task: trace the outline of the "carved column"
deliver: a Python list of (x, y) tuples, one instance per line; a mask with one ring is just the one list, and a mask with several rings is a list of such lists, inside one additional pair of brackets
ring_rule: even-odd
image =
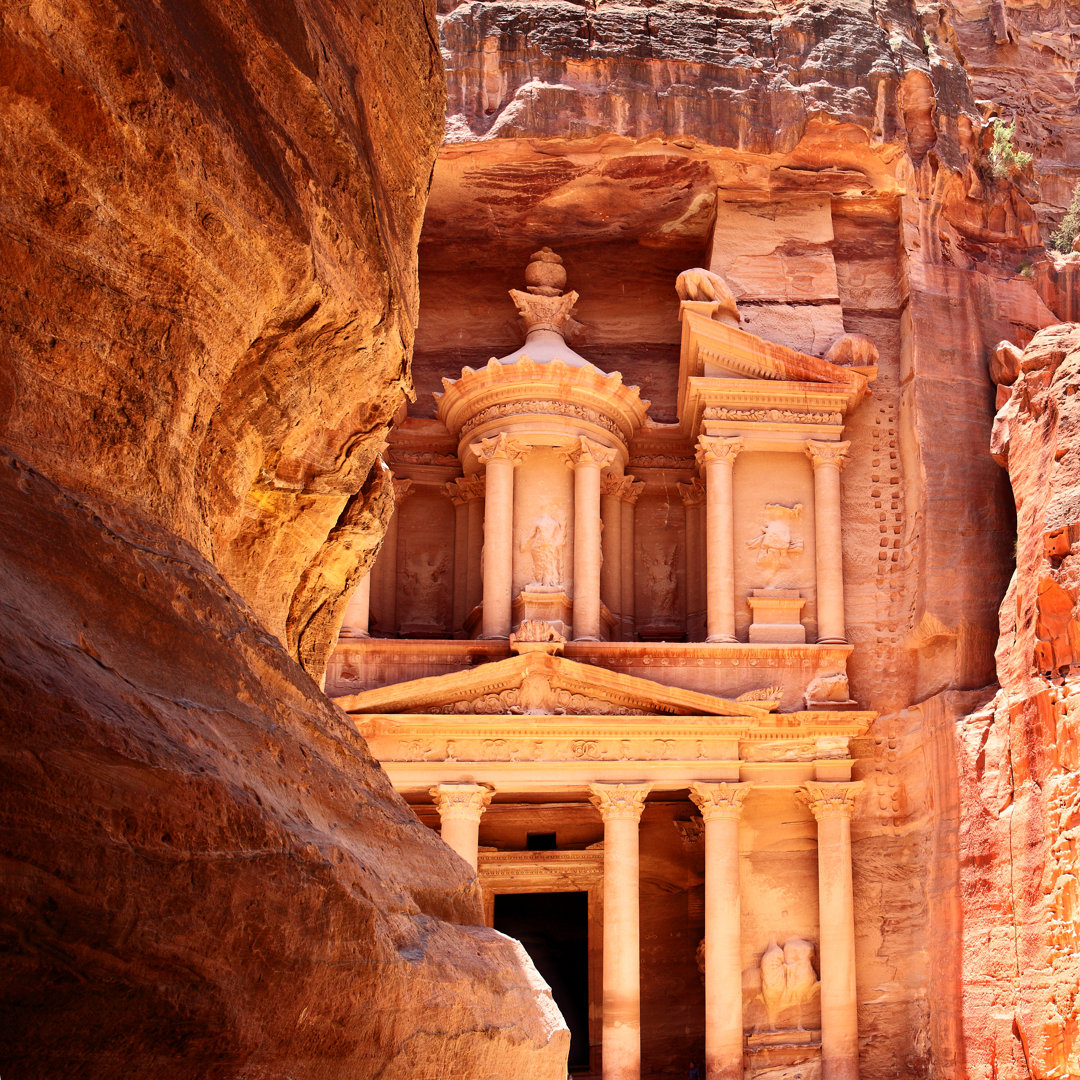
[(470, 477), (462, 489), (468, 503), (468, 551), (466, 565), (466, 618), (482, 601), (482, 562), (484, 511), (484, 478), (478, 475)]
[[(476, 532), (472, 532), (473, 505), (482, 493), (482, 486), (477, 477), (462, 477), (446, 484), (446, 490), (455, 508), (453, 596), (453, 631), (464, 631), (466, 619), (474, 604), (470, 604), (470, 570), (473, 564), (473, 545), (481, 545), (479, 512), (483, 509), (477, 502), (477, 519)], [(478, 573), (474, 572), (479, 584)]]
[(397, 632), (397, 567), (398, 525), (401, 506), (414, 485), (412, 480), (394, 477), (392, 481), (394, 492), (395, 510), (388, 523), (373, 572), (377, 578), (372, 584), (377, 601), (378, 628), (393, 637)]
[(862, 783), (829, 783), (807, 782), (799, 793), (810, 808), (817, 822), (818, 839), (819, 909), (820, 932), (819, 949), (823, 1080), (858, 1080), (859, 1072), (854, 920), (852, 883), (850, 822)]
[(342, 625), (341, 636), (345, 637), (362, 638), (369, 638), (369, 614), (370, 606), (371, 574), (369, 570), (361, 579), (347, 605)]
[(441, 784), (430, 789), (430, 795), (434, 800), (440, 816), (442, 839), (458, 854), (476, 870), (478, 862), (478, 837), (480, 820), (493, 795), (493, 790), (489, 785), (463, 784)]
[(695, 480), (690, 483), (677, 485), (684, 504), (685, 520), (686, 582), (686, 606), (687, 640), (696, 640), (699, 623), (704, 615), (705, 606), (703, 601), (702, 572), (704, 561), (702, 549), (701, 511), (704, 498), (704, 488), (700, 480)]
[(622, 545), (621, 540), (622, 513), (621, 490), (629, 482), (623, 477), (608, 473), (603, 475), (601, 482), (602, 559), (601, 574), (601, 599), (607, 606), (613, 617), (613, 636), (621, 638), (622, 581), (621, 576)]
[(471, 445), (470, 449), (486, 467), (485, 490), (483, 574), (483, 611), (482, 638), (507, 638), (510, 634), (512, 611), (513, 532), (513, 502), (514, 468), (524, 457), (524, 449), (504, 434)]
[(690, 797), (701, 811), (705, 828), (705, 1038), (706, 1080), (743, 1080), (743, 1033), (740, 888), (739, 873), (739, 822), (743, 803), (752, 785), (739, 783), (699, 783), (691, 784)]
[(638, 825), (650, 785), (590, 784), (591, 800), (604, 819), (604, 890), (602, 1068), (603, 1080), (639, 1080), (641, 1071), (640, 1028), (639, 846)]
[(813, 465), (815, 500), (815, 530), (818, 630), (817, 643), (845, 643), (845, 637), (840, 473), (846, 460), (850, 443), (807, 440), (806, 451)]
[(634, 482), (633, 477), (623, 477), (626, 482), (622, 490), (622, 520), (621, 535), (622, 555), (621, 562), (622, 578), (621, 601), (622, 617), (622, 640), (633, 641), (636, 635), (635, 622), (635, 574), (636, 568), (635, 545), (635, 504), (644, 486), (644, 482)]
[(574, 563), (573, 636), (575, 640), (600, 640), (601, 519), (600, 512), (601, 471), (613, 461), (616, 452), (581, 436), (576, 446), (564, 456), (575, 472), (574, 521)]
[(735, 642), (735, 632), (733, 493), (733, 469), (735, 459), (744, 446), (741, 438), (700, 436), (698, 442), (698, 463), (705, 470), (706, 486), (706, 560), (707, 642)]

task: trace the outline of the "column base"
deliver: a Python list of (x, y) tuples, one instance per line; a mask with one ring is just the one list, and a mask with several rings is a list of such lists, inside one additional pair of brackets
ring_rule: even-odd
[(820, 637), (816, 639), (816, 644), (841, 645), (850, 644), (846, 638), (838, 636), (834, 636), (832, 637)]
[(505, 641), (509, 642), (509, 634), (485, 634), (481, 633), (476, 640)]
[(598, 636), (578, 636), (571, 639), (576, 642), (599, 642), (604, 640)]
[(355, 639), (366, 639), (371, 637), (369, 632), (355, 629), (351, 627), (343, 627), (340, 632), (339, 637)]
[(706, 643), (738, 643), (738, 640), (735, 636), (723, 634), (719, 634), (715, 635), (709, 635), (706, 639)]

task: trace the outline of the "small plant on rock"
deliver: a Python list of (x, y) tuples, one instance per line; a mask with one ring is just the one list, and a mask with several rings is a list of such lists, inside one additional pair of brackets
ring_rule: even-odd
[(993, 141), (989, 153), (992, 174), (998, 178), (1007, 178), (1021, 171), (1033, 161), (1032, 154), (1019, 150), (1014, 143), (1016, 121), (1009, 125), (996, 118), (992, 122), (992, 133)]
[(1074, 187), (1071, 203), (1058, 228), (1051, 236), (1051, 248), (1064, 253), (1072, 253), (1074, 241), (1080, 231), (1080, 181)]

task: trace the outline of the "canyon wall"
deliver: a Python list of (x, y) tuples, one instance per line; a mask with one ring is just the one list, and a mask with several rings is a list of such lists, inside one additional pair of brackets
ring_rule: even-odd
[[(880, 715), (858, 751), (865, 790), (854, 832), (863, 1077), (1063, 1076), (1075, 1070), (1071, 974), (1059, 921), (1071, 900), (1068, 720), (1049, 689), (995, 658), (999, 609), (1014, 567), (1015, 517), (1006, 479), (988, 452), (996, 402), (986, 362), (1002, 338), (1024, 347), (1038, 332), (1077, 311), (1072, 262), (1051, 266), (1043, 245), (1068, 200), (1077, 166), (1072, 103), (1080, 58), (1065, 4), (806, 4), (529, 0), (440, 0), (440, 21), (448, 81), (447, 140), (438, 158), (420, 249), (421, 307), (414, 366), (418, 397), (398, 435), (411, 452), (430, 429), (440, 377), (518, 346), (513, 307), (499, 302), (534, 249), (548, 243), (562, 255), (579, 301), (576, 351), (641, 386), (655, 420), (672, 421), (679, 335), (672, 284), (678, 271), (699, 265), (718, 271), (734, 289), (747, 330), (819, 355), (843, 332), (870, 336), (881, 354), (873, 392), (845, 429), (853, 448), (844, 476), (844, 562), (852, 695)], [(990, 154), (993, 118), (1017, 118), (1018, 147), (1036, 152), (1034, 166), (999, 177)], [(1046, 600), (1063, 619), (1072, 605), (1054, 592)]]
[(390, 505), (378, 454), (390, 421), (409, 389), (408, 359), (417, 307), (416, 244), (444, 107), (432, 4), (106, 0), (35, 0), (0, 11), (0, 617), (0, 950), (0, 1070), (6, 1075), (324, 1077), (562, 1077), (569, 1033), (517, 943), (482, 928), (481, 902), (467, 867), (411, 815), (361, 741), (315, 686), (350, 590), (376, 546)]

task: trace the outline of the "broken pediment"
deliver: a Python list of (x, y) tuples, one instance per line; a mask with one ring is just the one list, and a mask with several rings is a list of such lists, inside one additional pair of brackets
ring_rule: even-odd
[(706, 715), (763, 718), (776, 706), (774, 701), (735, 701), (674, 687), (541, 652), (530, 652), (462, 671), (413, 680), (334, 699), (347, 713), (360, 714), (563, 715)]

